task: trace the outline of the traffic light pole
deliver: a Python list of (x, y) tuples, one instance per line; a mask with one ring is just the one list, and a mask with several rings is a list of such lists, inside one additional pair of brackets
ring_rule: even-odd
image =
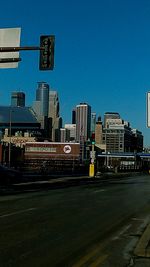
[[(54, 66), (54, 52), (55, 40), (55, 36), (53, 35), (44, 35), (40, 36), (40, 46), (34, 46), (16, 47), (0, 47), (0, 53), (6, 52), (16, 52), (25, 50), (26, 51), (35, 50), (39, 50), (40, 52), (39, 69), (42, 70), (53, 70)], [(13, 57), (15, 58), (0, 58), (0, 63), (18, 62), (21, 61), (21, 58)]]
[(26, 47), (0, 47), (0, 52), (15, 52), (23, 50), (43, 50), (46, 48), (42, 47), (32, 46), (28, 46)]
[[(30, 47), (0, 47), (0, 52), (16, 52), (26, 50), (26, 51), (35, 50), (41, 50), (41, 51), (45, 49), (44, 47), (28, 46)], [(1, 58), (0, 61), (0, 63), (4, 63), (17, 62), (21, 61), (21, 58)]]
[(95, 145), (96, 144), (92, 143), (92, 148), (90, 158), (89, 174), (90, 177), (95, 177)]

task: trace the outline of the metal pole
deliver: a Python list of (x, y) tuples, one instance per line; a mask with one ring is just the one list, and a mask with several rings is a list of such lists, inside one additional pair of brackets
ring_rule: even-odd
[(11, 131), (12, 117), (12, 111), (10, 107), (9, 120), (9, 168), (11, 165)]
[[(35, 50), (45, 50), (45, 47), (29, 46), (25, 46), (27, 47), (0, 47), (0, 53), (3, 52), (1, 53), (6, 52), (14, 52), (26, 50), (26, 51)], [(0, 63), (12, 63), (21, 61), (21, 58), (17, 58), (13, 57), (15, 58), (0, 58)]]
[(89, 169), (90, 167), (89, 173), (90, 177), (95, 177), (95, 145), (96, 144), (92, 143), (92, 148), (90, 154), (90, 164)]
[(0, 61), (0, 63), (11, 63), (12, 61), (12, 63), (21, 61), (21, 58), (1, 58)]
[(45, 50), (45, 48), (43, 47), (32, 46), (28, 46), (26, 47), (0, 47), (0, 52), (14, 52), (26, 50)]

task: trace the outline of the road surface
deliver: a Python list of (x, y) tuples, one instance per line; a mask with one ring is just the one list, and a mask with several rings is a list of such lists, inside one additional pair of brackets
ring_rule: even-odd
[(139, 233), (145, 226), (149, 219), (150, 210), (149, 206), (150, 202), (150, 176), (145, 176), (129, 177), (121, 179), (117, 179), (111, 180), (107, 183), (91, 184), (73, 187), (36, 192), (5, 196), (0, 197), (0, 267), (11, 266), (18, 267), (29, 266), (44, 266), (59, 266), (63, 267), (68, 266), (76, 267), (85, 266), (106, 266), (117, 267), (126, 266), (130, 259), (133, 248), (137, 241)]

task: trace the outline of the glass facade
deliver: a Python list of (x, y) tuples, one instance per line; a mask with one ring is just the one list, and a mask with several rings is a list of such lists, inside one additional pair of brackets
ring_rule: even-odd
[(78, 142), (82, 140), (86, 141), (90, 138), (91, 122), (91, 106), (87, 105), (89, 104), (83, 103), (84, 104), (80, 103), (82, 104), (76, 106), (76, 137)]
[(40, 101), (40, 110), (38, 115), (44, 116), (48, 116), (48, 112), (49, 100), (49, 85), (45, 82), (38, 82), (38, 87), (36, 91), (36, 101)]
[(22, 92), (12, 92), (11, 97), (11, 106), (15, 106), (18, 107), (16, 106), (24, 107), (25, 105), (25, 94)]

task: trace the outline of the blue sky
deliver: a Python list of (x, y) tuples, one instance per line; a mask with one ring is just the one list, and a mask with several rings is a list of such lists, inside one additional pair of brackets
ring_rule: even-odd
[(32, 105), (35, 98), (35, 92), (37, 85), (37, 81), (45, 81), (50, 84), (51, 90), (58, 90), (61, 106), (61, 113), (64, 123), (71, 123), (71, 112), (74, 107), (81, 102), (86, 102), (91, 105), (93, 111), (102, 116), (102, 120), (105, 112), (119, 112), (122, 118), (130, 122), (132, 128), (137, 128), (143, 132), (145, 145), (150, 146), (150, 129), (146, 129), (146, 92), (150, 90), (150, 0), (78, 0), (74, 1), (68, 0), (63, 0), (27, 1), (23, 2), (16, 0), (9, 0), (1, 2), (1, 11), (0, 22), (1, 28), (21, 27), (21, 46), (39, 45), (40, 35), (49, 34), (54, 34), (56, 39), (55, 52), (55, 67), (53, 71), (39, 71), (39, 51), (21, 51), (20, 55), (22, 59), (18, 69), (0, 69), (0, 105), (9, 105), (11, 92), (18, 90), (25, 92), (27, 105)]

